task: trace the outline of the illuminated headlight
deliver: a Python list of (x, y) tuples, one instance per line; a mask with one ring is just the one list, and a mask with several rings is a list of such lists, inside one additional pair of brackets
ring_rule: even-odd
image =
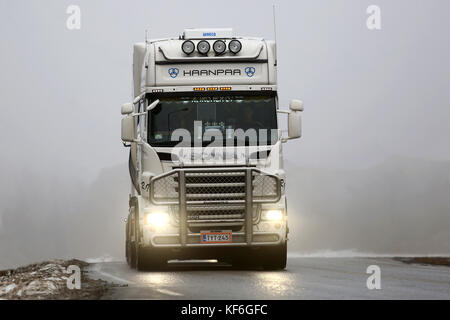
[(283, 219), (283, 211), (281, 210), (268, 210), (266, 211), (262, 211), (261, 216), (262, 220), (277, 221), (279, 221)]
[(236, 54), (242, 49), (242, 45), (240, 41), (236, 40), (231, 40), (229, 44), (229, 49), (232, 53)]
[(205, 55), (209, 52), (210, 48), (210, 45), (208, 41), (202, 40), (197, 45), (197, 49), (199, 52), (200, 53)]
[(151, 225), (157, 227), (161, 227), (167, 224), (169, 220), (169, 217), (167, 213), (157, 212), (153, 212), (155, 213), (150, 213), (146, 215), (146, 221), (148, 225)]
[(218, 40), (214, 42), (213, 47), (214, 52), (219, 55), (224, 53), (226, 49), (226, 45), (224, 41), (220, 40)]
[(184, 41), (182, 45), (182, 51), (187, 55), (189, 55), (194, 52), (195, 48), (195, 46), (193, 42), (189, 40), (185, 41)]

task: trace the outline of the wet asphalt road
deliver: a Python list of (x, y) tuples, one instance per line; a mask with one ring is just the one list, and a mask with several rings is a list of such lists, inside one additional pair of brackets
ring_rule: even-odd
[[(120, 285), (111, 289), (104, 299), (276, 299), (450, 299), (450, 267), (408, 264), (389, 258), (289, 258), (287, 269), (283, 271), (235, 270), (232, 267), (211, 262), (192, 262), (171, 264), (168, 270), (161, 272), (139, 272), (129, 268), (125, 262), (107, 262), (92, 264), (89, 268), (89, 277), (98, 278)], [(378, 265), (381, 270), (381, 290), (368, 290), (366, 284), (367, 279), (370, 275), (365, 273), (368, 265)]]

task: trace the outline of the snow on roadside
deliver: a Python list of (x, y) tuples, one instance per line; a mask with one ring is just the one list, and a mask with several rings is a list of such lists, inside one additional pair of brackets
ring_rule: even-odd
[[(90, 279), (82, 269), (89, 264), (79, 260), (54, 260), (37, 264), (33, 264), (15, 269), (0, 271), (0, 299), (77, 299), (97, 299), (101, 297), (108, 288), (109, 285), (104, 281)], [(70, 274), (66, 273), (66, 268), (71, 265), (76, 265), (82, 270), (81, 279), (81, 290), (74, 289), (70, 290), (67, 285), (67, 281)]]
[(115, 258), (108, 254), (105, 254), (101, 256), (96, 258), (89, 258), (83, 259), (87, 262), (91, 264), (97, 263), (112, 262), (121, 261), (121, 259)]
[(434, 254), (430, 255), (416, 254), (382, 254), (378, 253), (362, 252), (355, 250), (348, 249), (350, 250), (324, 250), (309, 252), (304, 252), (288, 251), (288, 257), (293, 258), (387, 258), (406, 257), (404, 258), (413, 257), (448, 257), (450, 258), (449, 254)]

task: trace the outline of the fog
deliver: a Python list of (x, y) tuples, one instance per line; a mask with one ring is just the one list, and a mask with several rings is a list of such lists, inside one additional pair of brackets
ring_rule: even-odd
[[(450, 201), (448, 195), (450, 184), (450, 92), (450, 44), (448, 40), (450, 2), (446, 1), (396, 1), (326, 0), (320, 1), (275, 1), (277, 9), (278, 75), (280, 103), (286, 108), (290, 99), (297, 98), (304, 100), (303, 137), (285, 144), (290, 230), (290, 251), (299, 253), (351, 251), (356, 253), (387, 254), (450, 254)], [(214, 3), (208, 1), (73, 1), (0, 0), (0, 92), (1, 102), (0, 131), (1, 137), (0, 178), (0, 268), (58, 257), (94, 257), (105, 255), (124, 258), (124, 219), (127, 213), (129, 182), (127, 167), (128, 149), (123, 148), (120, 139), (120, 104), (131, 100), (132, 43), (144, 40), (146, 28), (150, 38), (176, 37), (187, 27), (233, 27), (235, 34), (273, 38), (272, 1), (231, 1)], [(382, 30), (371, 31), (366, 28), (366, 8), (373, 3), (381, 7)], [(72, 4), (80, 5), (82, 29), (71, 31), (66, 28), (66, 8)]]

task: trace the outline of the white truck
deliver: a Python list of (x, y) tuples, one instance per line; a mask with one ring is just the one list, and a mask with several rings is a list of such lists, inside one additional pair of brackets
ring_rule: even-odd
[[(134, 101), (122, 106), (122, 140), (124, 145), (130, 148), (129, 169), (131, 180), (131, 192), (129, 198), (129, 212), (126, 221), (126, 258), (129, 265), (139, 270), (163, 268), (170, 259), (215, 259), (243, 267), (262, 267), (268, 269), (284, 269), (286, 265), (288, 226), (282, 146), (285, 141), (301, 137), (301, 113), (304, 104), (299, 100), (291, 100), (290, 110), (279, 110), (277, 94), (277, 59), (275, 42), (252, 37), (234, 37), (231, 28), (219, 29), (186, 29), (181, 37), (146, 41), (134, 45), (133, 62), (133, 79)], [(277, 126), (279, 113), (287, 114), (287, 134)]]

